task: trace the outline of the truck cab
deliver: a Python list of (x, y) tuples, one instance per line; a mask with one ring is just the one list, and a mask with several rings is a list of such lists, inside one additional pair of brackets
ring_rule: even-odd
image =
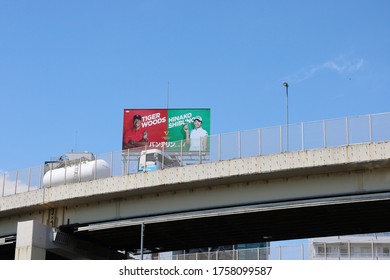
[(180, 162), (175, 158), (171, 157), (169, 154), (165, 153), (159, 149), (148, 149), (150, 150), (146, 150), (142, 151), (140, 156), (138, 160), (138, 172), (143, 172), (157, 170), (167, 168), (169, 167), (180, 166)]

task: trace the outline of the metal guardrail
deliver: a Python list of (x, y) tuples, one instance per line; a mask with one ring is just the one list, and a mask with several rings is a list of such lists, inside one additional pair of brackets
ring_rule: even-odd
[[(180, 165), (198, 164), (240, 158), (263, 155), (276, 154), (295, 151), (316, 149), (366, 143), (390, 141), (390, 112), (388, 113), (374, 114), (358, 116), (349, 116), (342, 118), (292, 124), (288, 125), (288, 139), (286, 139), (287, 130), (285, 125), (214, 135), (209, 136), (208, 143), (209, 147), (207, 151), (192, 152), (186, 151), (184, 141), (169, 142), (169, 147), (163, 147), (163, 151), (169, 154)], [(12, 172), (0, 171), (0, 196), (6, 196), (38, 189), (43, 187), (44, 165), (19, 170)], [(95, 159), (101, 159), (108, 163), (109, 169), (108, 176), (119, 176), (138, 172), (138, 161), (141, 151), (126, 150), (128, 151), (117, 151), (99, 155), (95, 155)], [(88, 177), (88, 181), (102, 177), (95, 167), (92, 179)], [(80, 161), (80, 166), (77, 170), (79, 181), (83, 181), (80, 172), (83, 167)], [(64, 178), (63, 185), (69, 182)], [(176, 147), (173, 151), (171, 147)]]

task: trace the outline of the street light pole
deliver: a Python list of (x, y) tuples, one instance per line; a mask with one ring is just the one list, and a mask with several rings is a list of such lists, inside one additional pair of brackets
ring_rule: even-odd
[(283, 85), (286, 89), (286, 153), (289, 149), (288, 145), (289, 143), (289, 127), (288, 110), (288, 88), (289, 86), (287, 82), (284, 82)]

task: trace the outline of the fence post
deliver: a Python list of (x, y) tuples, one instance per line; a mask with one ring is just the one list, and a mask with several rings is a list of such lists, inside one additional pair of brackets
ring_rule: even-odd
[(348, 257), (350, 261), (351, 259), (351, 244), (349, 239), (348, 241)]
[(202, 157), (201, 159), (202, 153), (201, 154), (202, 148), (202, 138), (204, 137), (200, 137), (199, 140), (199, 149), (198, 154), (199, 158), (198, 163), (201, 164), (202, 162)]
[(114, 163), (113, 156), (113, 152), (111, 152), (111, 160), (110, 158), (111, 163), (110, 166), (111, 164), (110, 173), (110, 177), (114, 176), (113, 175), (113, 170), (114, 166), (113, 161)]
[(66, 186), (67, 182), (67, 161), (65, 158), (64, 163), (64, 168), (65, 166), (64, 172), (65, 176), (64, 177), (64, 183)]
[(372, 143), (372, 116), (373, 115), (369, 114), (369, 135), (370, 143)]
[(66, 185), (66, 158), (64, 162), (65, 162), (64, 164), (65, 168), (64, 173), (65, 173), (64, 184)]
[(6, 175), (5, 171), (3, 177), (2, 192), (2, 198), (4, 196), (5, 186), (5, 179)]
[(14, 194), (18, 193), (17, 192), (18, 177), (18, 169), (16, 172), (15, 187)]
[(282, 260), (282, 248), (279, 244), (279, 260)]
[(283, 151), (283, 132), (282, 125), (280, 125), (280, 153), (284, 152)]
[(325, 241), (324, 243), (324, 248), (325, 260), (327, 260), (327, 245)]
[(28, 179), (28, 193), (30, 191), (31, 177), (31, 168), (29, 168)]
[(162, 162), (161, 169), (164, 169), (165, 167), (165, 159), (164, 161), (165, 157), (165, 151), (166, 147), (167, 146), (163, 145), (162, 150)]
[(82, 172), (81, 168), (82, 164), (82, 158), (80, 158), (79, 165), (78, 181), (79, 182), (81, 182), (81, 172)]
[(238, 158), (241, 158), (241, 133), (239, 130), (237, 133), (238, 149)]
[(301, 148), (303, 152), (305, 148), (304, 147), (304, 124), (305, 123), (301, 122)]
[(144, 256), (144, 232), (145, 226), (144, 222), (142, 222), (141, 227), (141, 237), (140, 244), (141, 256), (141, 260), (143, 260)]
[(326, 124), (326, 120), (323, 120), (323, 138), (324, 148), (328, 147), (327, 146), (326, 127), (327, 129)]
[(39, 178), (39, 189), (43, 188), (42, 187), (43, 176), (44, 176), (42, 169), (43, 169), (42, 166), (43, 166), (41, 163), (40, 167)]
[(218, 134), (218, 161), (221, 161), (221, 134)]
[(125, 175), (129, 174), (130, 172), (131, 159), (130, 158), (130, 149), (127, 149), (127, 153), (126, 164), (126, 170)]
[(348, 147), (349, 143), (349, 123), (348, 116), (346, 116), (346, 144)]
[[(98, 173), (97, 169), (98, 171), (97, 166), (97, 156), (94, 156), (95, 163), (94, 164), (94, 175), (93, 180), (95, 180), (98, 178), (97, 174), (98, 176), (97, 171)], [(122, 175), (124, 175), (123, 173)]]
[(180, 160), (181, 158), (180, 162), (180, 166), (181, 166), (185, 165), (183, 163), (183, 140), (180, 140)]
[[(144, 152), (145, 150), (144, 164), (144, 168), (143, 172), (146, 172), (147, 156), (147, 148), (145, 144), (145, 148)], [(142, 155), (142, 152), (141, 153)]]
[(258, 131), (258, 145), (259, 155), (263, 154), (262, 153), (261, 140), (261, 128), (259, 128)]

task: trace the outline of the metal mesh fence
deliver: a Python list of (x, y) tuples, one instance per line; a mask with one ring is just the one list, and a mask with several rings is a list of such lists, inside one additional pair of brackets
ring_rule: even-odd
[[(356, 116), (334, 119), (294, 124), (287, 126), (279, 126), (208, 136), (208, 149), (204, 151), (186, 151), (182, 141), (169, 144), (178, 148), (172, 153), (162, 148), (163, 161), (158, 169), (168, 168), (172, 166), (181, 166), (256, 156), (282, 153), (303, 150), (307, 150), (365, 143), (390, 141), (390, 113)], [(131, 150), (124, 150), (107, 153), (94, 156), (95, 165), (80, 165), (69, 171), (63, 170), (63, 178), (58, 181), (65, 184), (114, 176), (118, 176), (140, 172), (139, 163), (142, 150), (135, 151)], [(5, 196), (33, 190), (52, 185), (52, 178), (54, 173), (50, 175), (49, 179), (44, 178), (45, 174), (43, 165), (16, 171), (0, 171), (0, 194)], [(82, 176), (83, 170), (92, 173), (87, 176)], [(72, 175), (74, 180), (67, 179)]]

